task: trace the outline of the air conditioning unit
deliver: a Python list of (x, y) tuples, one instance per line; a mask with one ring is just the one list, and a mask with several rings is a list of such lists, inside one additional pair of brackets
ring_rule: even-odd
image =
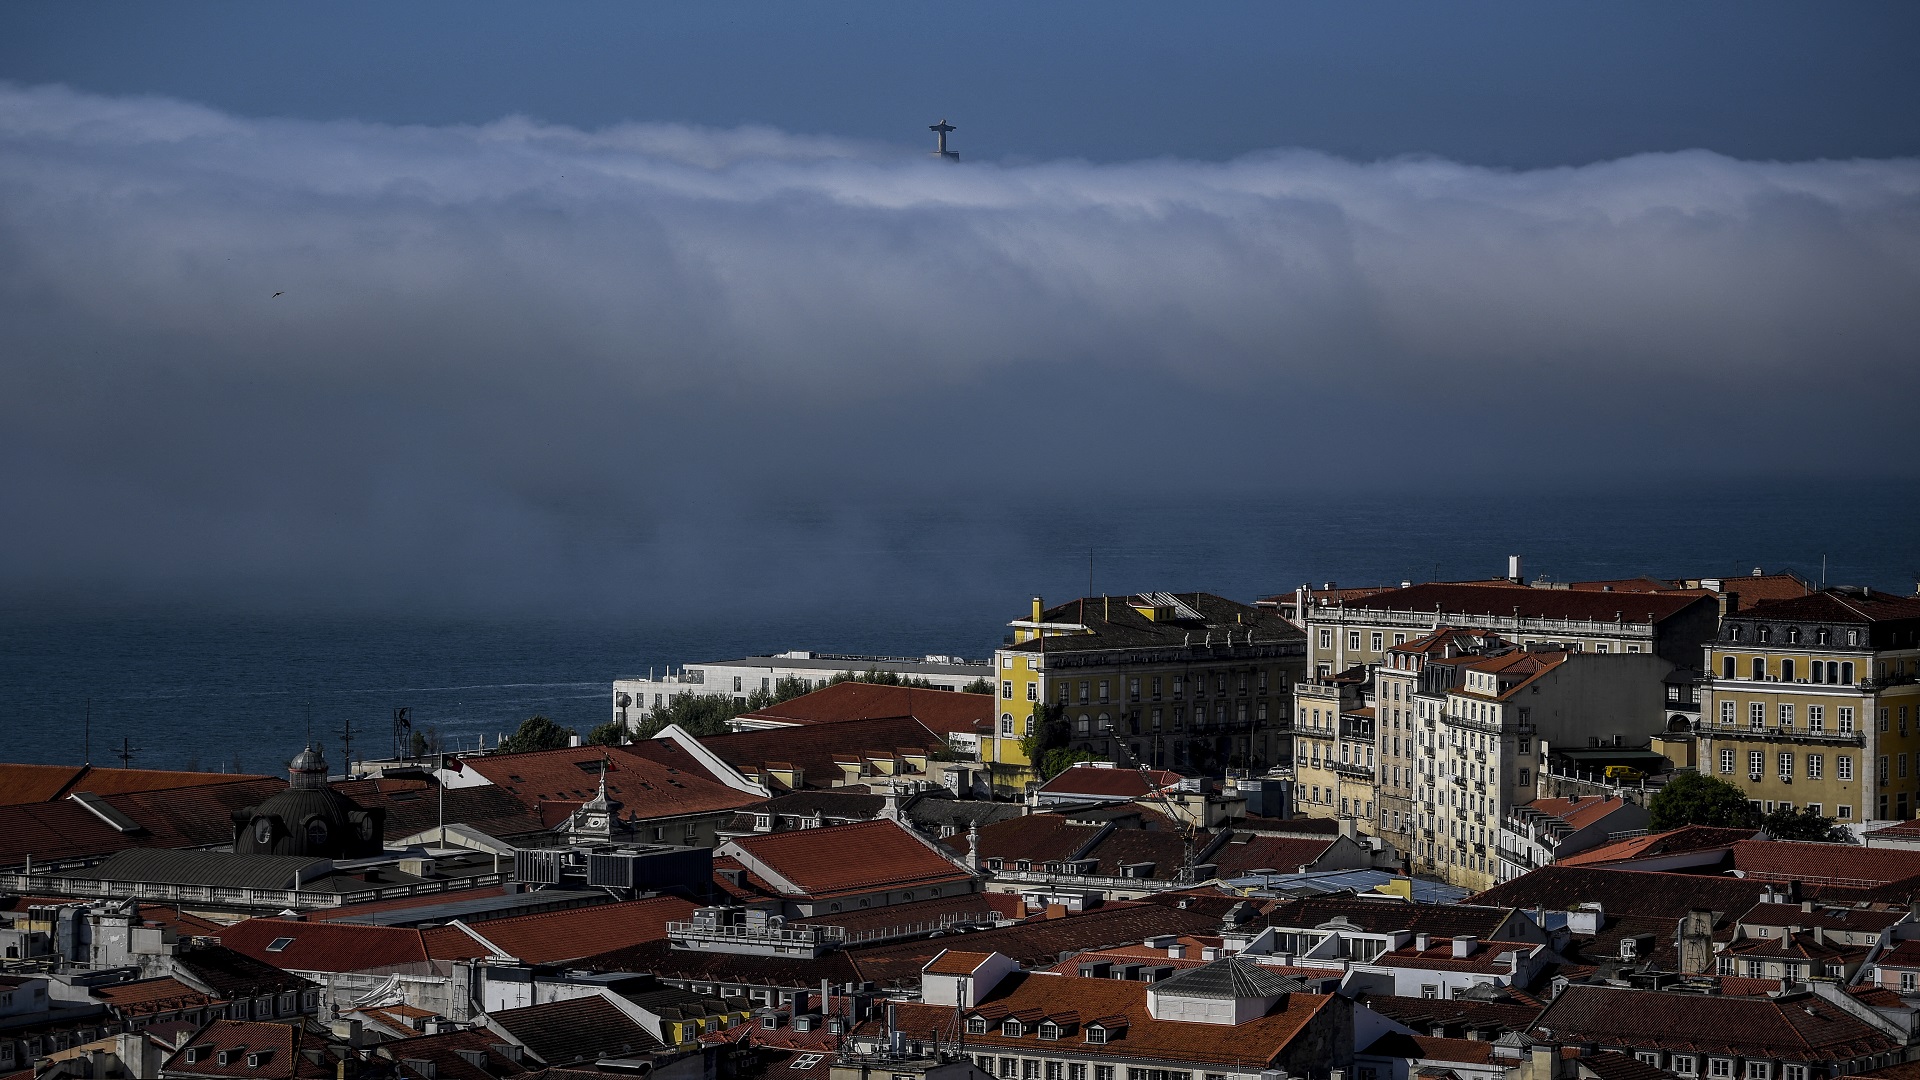
[(1752, 782), (1759, 782), (1763, 777), (1763, 773), (1755, 771), (1757, 772), (1750, 772), (1749, 777)]

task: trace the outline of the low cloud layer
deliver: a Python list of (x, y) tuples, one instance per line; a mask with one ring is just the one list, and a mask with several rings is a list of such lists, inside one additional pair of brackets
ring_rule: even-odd
[[(1641, 156), (1587, 167), (1511, 173), (1424, 159), (1357, 163), (1297, 150), (1225, 162), (938, 164), (914, 150), (756, 129), (721, 131), (645, 123), (587, 132), (513, 118), (478, 127), (429, 128), (245, 119), (174, 101), (0, 85), (0, 465), (7, 475), (0, 594), (236, 592), (427, 603), (585, 601), (612, 582), (698, 581), (712, 537), (888, 496), (929, 496), (1019, 520), (1094, 492), (1124, 513), (1162, 496), (1370, 485), (1432, 490), (1599, 480), (1694, 484), (1704, 477), (1894, 476), (1910, 454), (1920, 303), (1920, 161), (1746, 163), (1703, 152)], [(861, 567), (844, 556), (810, 570), (823, 581)]]

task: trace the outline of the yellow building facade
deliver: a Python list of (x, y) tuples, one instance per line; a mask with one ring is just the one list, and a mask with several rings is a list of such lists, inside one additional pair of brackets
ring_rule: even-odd
[(1912, 818), (1920, 807), (1920, 597), (1899, 597), (1869, 591), (1829, 589), (1801, 598), (1773, 602), (1726, 615), (1718, 638), (1707, 647), (1696, 767), (1740, 787), (1760, 810), (1810, 807), (1842, 822)]
[(1038, 777), (1021, 744), (1045, 706), (1065, 725), (1056, 735), (1066, 747), (1129, 766), (1182, 769), (1217, 774), (1231, 768), (1259, 773), (1291, 757), (1289, 689), (1304, 669), (1304, 640), (1299, 630), (1273, 612), (1205, 593), (1151, 593), (1126, 596), (1084, 598), (1048, 609), (1035, 597), (1026, 618), (1010, 623), (1010, 639), (993, 657), (999, 704), (993, 737), (982, 740), (981, 759), (999, 787), (1013, 787)]

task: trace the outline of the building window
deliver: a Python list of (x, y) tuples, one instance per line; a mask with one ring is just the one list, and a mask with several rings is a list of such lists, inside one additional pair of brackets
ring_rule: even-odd
[(1348, 649), (1356, 652), (1360, 650), (1361, 640), (1360, 631), (1354, 630), (1348, 632)]
[(1850, 685), (1854, 683), (1854, 664), (1851, 662), (1842, 662), (1840, 666), (1841, 675), (1839, 681), (1843, 684)]
[(1106, 704), (1109, 700), (1109, 680), (1100, 680), (1098, 685), (1099, 701)]
[(1771, 1063), (1760, 1061), (1748, 1061), (1746, 1071), (1747, 1080), (1770, 1080), (1771, 1074)]
[(1807, 711), (1808, 728), (1810, 732), (1819, 733), (1824, 732), (1824, 705), (1809, 705)]
[(1332, 631), (1327, 628), (1321, 628), (1318, 632), (1319, 649), (1332, 649)]
[(1784, 658), (1781, 662), (1781, 672), (1780, 681), (1785, 682), (1790, 682), (1794, 681), (1795, 673), (1795, 661), (1791, 658)]
[(1806, 775), (1809, 780), (1818, 780), (1823, 779), (1823, 755), (1816, 753), (1808, 753), (1806, 767)]
[(1890, 771), (1889, 766), (1889, 759), (1888, 755), (1879, 755), (1878, 760), (1878, 782), (1882, 785), (1888, 784)]
[(1756, 656), (1751, 661), (1752, 666), (1751, 677), (1756, 680), (1763, 680), (1766, 676), (1766, 663), (1765, 658)]
[(1782, 704), (1779, 708), (1780, 724), (1783, 729), (1791, 729), (1794, 722), (1794, 706), (1791, 704)]
[(1716, 1078), (1727, 1078), (1733, 1075), (1733, 1063), (1731, 1059), (1719, 1058), (1714, 1058), (1710, 1060), (1709, 1072), (1710, 1076)]
[(1013, 684), (1011, 680), (1002, 680), (1002, 697), (1009, 700), (1014, 697), (1013, 688)]
[(974, 1016), (967, 1019), (967, 1030), (969, 1034), (983, 1035), (987, 1033), (988, 1023), (984, 1017)]
[(1900, 972), (1899, 985), (1901, 993), (1913, 993), (1920, 985), (1920, 974), (1910, 971)]
[(1723, 725), (1732, 726), (1735, 722), (1736, 703), (1731, 700), (1723, 700), (1720, 704), (1720, 720)]
[(1002, 714), (1001, 721), (1001, 735), (1004, 737), (1012, 737), (1014, 733), (1013, 719), (1010, 713)]
[(1852, 816), (1852, 808), (1850, 804), (1842, 804), (1836, 808), (1837, 812), (1837, 819), (1843, 821), (1851, 820)]
[(1853, 734), (1855, 730), (1855, 721), (1854, 708), (1849, 706), (1840, 706), (1838, 710), (1838, 726), (1840, 734)]
[(1764, 753), (1760, 751), (1750, 751), (1748, 755), (1748, 770), (1751, 778), (1758, 779), (1764, 770)]
[(1723, 655), (1722, 660), (1722, 677), (1728, 679), (1733, 679), (1736, 675), (1736, 668), (1737, 658), (1731, 655)]
[(1039, 687), (1037, 682), (1029, 682), (1026, 686), (1026, 699), (1029, 701), (1039, 701)]
[(1670, 1070), (1680, 1076), (1693, 1076), (1697, 1075), (1696, 1059), (1690, 1055), (1673, 1055), (1671, 1059)]
[(1790, 752), (1782, 752), (1778, 756), (1779, 775), (1781, 779), (1790, 781), (1794, 774), (1794, 755)]
[(1383, 634), (1380, 632), (1373, 632), (1370, 636), (1371, 651), (1378, 653), (1383, 650), (1384, 643)]
[(1730, 774), (1734, 772), (1736, 758), (1734, 749), (1729, 748), (1722, 748), (1719, 753), (1720, 771), (1725, 774)]
[(1749, 703), (1749, 721), (1751, 730), (1763, 730), (1765, 725), (1765, 704), (1758, 701)]

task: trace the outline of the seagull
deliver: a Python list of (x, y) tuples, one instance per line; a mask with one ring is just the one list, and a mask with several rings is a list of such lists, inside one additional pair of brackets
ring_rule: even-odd
[(283, 291), (277, 291), (269, 298), (276, 298), (283, 295)]

